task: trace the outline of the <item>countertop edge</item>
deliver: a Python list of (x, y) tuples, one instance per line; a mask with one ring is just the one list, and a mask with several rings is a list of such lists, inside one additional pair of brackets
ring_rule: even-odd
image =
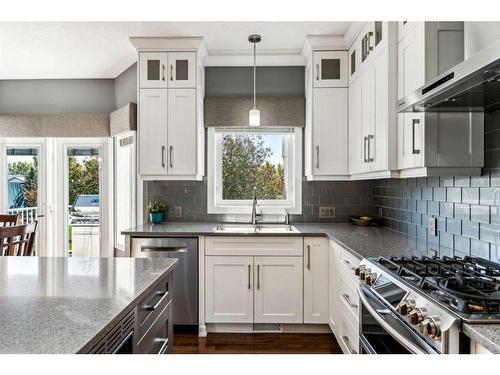
[(466, 335), (471, 339), (476, 342), (482, 346), (486, 349), (495, 354), (500, 354), (500, 344), (495, 342), (491, 340), (491, 338), (479, 332), (475, 329), (473, 324), (464, 323), (462, 326), (462, 332)]
[(109, 321), (103, 329), (102, 329), (93, 337), (76, 352), (76, 354), (87, 354), (117, 323), (128, 314), (131, 310), (159, 281), (173, 271), (177, 266), (178, 261), (176, 258), (175, 261), (159, 275), (143, 290), (125, 307), (114, 317)]

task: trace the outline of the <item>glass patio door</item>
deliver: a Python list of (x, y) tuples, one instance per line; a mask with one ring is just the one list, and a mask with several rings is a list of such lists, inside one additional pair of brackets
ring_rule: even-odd
[(45, 175), (43, 158), (44, 146), (43, 142), (28, 144), (24, 142), (19, 143), (6, 143), (4, 150), (4, 157), (6, 168), (4, 191), (4, 203), (5, 211), (9, 214), (14, 214), (18, 215), (18, 221), (23, 224), (31, 223), (37, 221), (37, 234), (34, 252), (35, 255), (45, 255), (46, 218), (45, 211), (46, 206), (45, 202), (44, 175)]

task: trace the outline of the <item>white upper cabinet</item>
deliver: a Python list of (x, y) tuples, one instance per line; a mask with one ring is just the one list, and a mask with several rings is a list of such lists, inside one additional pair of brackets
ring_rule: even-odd
[(167, 90), (159, 89), (142, 89), (140, 92), (139, 121), (141, 125), (139, 133), (139, 148), (141, 152), (139, 160), (140, 173), (144, 175), (161, 175), (167, 173), (167, 154), (166, 150), (167, 144)]
[(312, 171), (315, 176), (323, 176), (348, 175), (348, 131), (347, 127), (348, 119), (348, 88), (338, 88), (336, 89), (315, 89), (313, 96), (313, 122), (312, 126), (313, 138), (313, 162)]
[(167, 54), (160, 52), (149, 52), (145, 53), (141, 53), (139, 60), (139, 76), (140, 88), (167, 88), (168, 81), (167, 78)]
[(325, 324), (329, 322), (329, 309), (328, 305), (329, 299), (329, 294), (333, 292), (329, 288), (329, 247), (327, 238), (304, 238), (304, 323)]
[[(399, 113), (398, 118), (398, 167), (401, 177), (411, 177), (441, 175), (475, 175), (480, 173), (480, 168), (484, 163), (483, 126), (483, 115), (476, 113)], [(398, 26), (398, 100), (421, 87), (463, 60), (463, 22), (400, 22)]]
[(313, 66), (314, 78), (313, 76), (314, 87), (326, 87), (330, 88), (335, 87), (347, 87), (348, 83), (347, 51), (313, 51)]
[(197, 156), (196, 137), (196, 89), (176, 89), (174, 90), (168, 90), (168, 108), (171, 109), (168, 113), (168, 172), (173, 175), (196, 175)]
[(143, 180), (202, 180), (204, 173), (204, 135), (203, 112), (204, 85), (203, 78), (203, 62), (206, 52), (201, 38), (145, 38), (131, 38), (132, 44), (137, 48), (139, 65), (138, 70), (138, 102), (139, 120), (138, 129), (139, 145), (138, 152), (139, 172)]
[(168, 88), (196, 88), (196, 52), (168, 52)]

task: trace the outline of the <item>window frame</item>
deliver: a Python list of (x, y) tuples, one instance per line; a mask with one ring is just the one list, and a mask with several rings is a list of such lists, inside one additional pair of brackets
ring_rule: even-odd
[(241, 214), (245, 215), (251, 213), (252, 200), (226, 200), (222, 199), (222, 134), (247, 132), (259, 134), (266, 133), (278, 133), (289, 132), (291, 136), (290, 141), (285, 147), (285, 153), (286, 157), (285, 166), (285, 175), (287, 191), (287, 195), (286, 199), (280, 200), (258, 200), (258, 206), (257, 211), (266, 214), (284, 214), (287, 212), (291, 214), (302, 214), (302, 128), (286, 128), (272, 127), (246, 128), (234, 128), (212, 127), (208, 129), (207, 190), (207, 213), (212, 214)]

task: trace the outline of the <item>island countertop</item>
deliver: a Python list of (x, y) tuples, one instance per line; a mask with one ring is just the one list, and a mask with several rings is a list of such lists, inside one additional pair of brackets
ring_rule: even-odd
[(177, 259), (143, 258), (35, 257), (0, 257), (0, 331), (2, 338), (0, 342), (0, 353), (76, 353), (98, 342), (104, 333), (123, 317), (148, 291), (155, 282), (170, 272), (176, 265)]

